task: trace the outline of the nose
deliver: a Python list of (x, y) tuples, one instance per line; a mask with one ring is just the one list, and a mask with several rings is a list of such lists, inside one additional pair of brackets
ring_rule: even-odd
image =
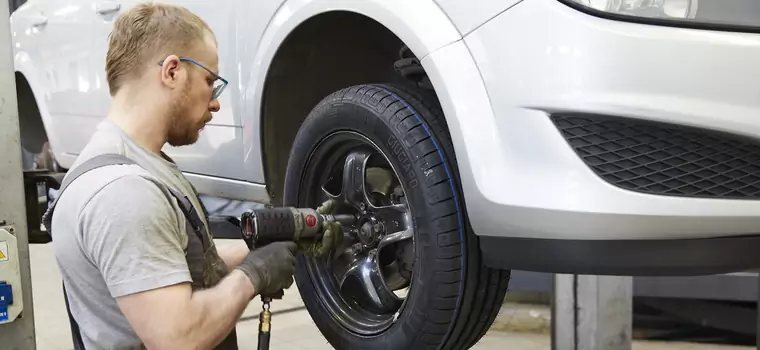
[(210, 101), (209, 106), (209, 110), (212, 112), (218, 112), (220, 109), (220, 104), (218, 100), (216, 99), (214, 99)]

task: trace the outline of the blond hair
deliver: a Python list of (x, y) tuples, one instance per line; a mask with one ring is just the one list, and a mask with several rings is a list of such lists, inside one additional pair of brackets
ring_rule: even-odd
[(137, 77), (150, 65), (156, 65), (167, 56), (171, 54), (183, 55), (201, 44), (206, 35), (213, 37), (213, 33), (205, 21), (198, 16), (183, 7), (174, 5), (145, 3), (137, 5), (120, 15), (115, 22), (113, 29), (109, 36), (108, 50), (106, 57), (106, 77), (111, 96), (115, 95), (127, 79)]

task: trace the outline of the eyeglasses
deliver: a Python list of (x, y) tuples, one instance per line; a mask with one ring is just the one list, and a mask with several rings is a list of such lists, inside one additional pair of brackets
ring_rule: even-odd
[[(194, 60), (189, 58), (180, 58), (180, 61), (190, 62), (204, 69), (210, 73), (214, 77), (214, 81), (213, 92), (211, 100), (217, 99), (221, 94), (224, 90), (228, 84), (228, 81), (220, 76), (201, 64)], [(163, 61), (158, 63), (162, 67)]]

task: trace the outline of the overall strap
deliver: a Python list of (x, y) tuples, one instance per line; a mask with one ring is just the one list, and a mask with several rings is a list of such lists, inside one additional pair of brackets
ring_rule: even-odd
[[(119, 154), (111, 154), (109, 153), (96, 156), (82, 163), (67, 174), (62, 183), (58, 191), (58, 195), (48, 209), (43, 218), (43, 222), (48, 232), (52, 236), (51, 226), (52, 214), (58, 201), (62, 196), (68, 186), (79, 177), (92, 170), (106, 166), (113, 165), (130, 165), (138, 163), (127, 157)], [(178, 191), (171, 187), (167, 186), (172, 195), (178, 202), (183, 213), (193, 229), (197, 233), (203, 233), (203, 224), (198, 212), (187, 197)]]
[[(104, 154), (92, 158), (84, 162), (72, 170), (64, 179), (59, 191), (58, 195), (46, 212), (43, 218), (43, 223), (52, 239), (53, 235), (51, 229), (52, 215), (56, 205), (67, 187), (75, 180), (82, 175), (92, 170), (110, 165), (132, 164), (136, 164), (133, 160), (118, 154)], [(65, 304), (67, 311), (71, 329), (73, 345), (75, 350), (84, 350), (85, 348), (79, 327), (71, 312), (65, 285), (63, 285), (63, 291)]]
[(92, 170), (106, 166), (113, 165), (125, 165), (137, 164), (136, 162), (125, 156), (117, 154), (103, 154), (94, 157), (84, 162), (69, 172), (65, 177), (58, 191), (58, 195), (43, 216), (42, 222), (52, 239), (53, 234), (51, 227), (53, 212), (58, 202), (68, 186), (75, 180), (82, 175)]
[[(70, 171), (65, 177), (58, 191), (58, 195), (44, 215), (42, 221), (51, 237), (54, 237), (51, 227), (53, 213), (58, 202), (66, 190), (77, 178), (90, 171), (103, 167), (111, 165), (132, 165), (137, 163), (128, 157), (118, 154), (111, 154), (109, 153), (96, 156), (85, 161)], [(188, 197), (170, 186), (167, 186), (171, 194), (177, 201), (185, 217), (187, 223), (202, 242), (202, 249), (205, 249), (209, 243), (208, 238), (205, 236), (203, 228), (204, 226), (199, 213), (192, 204)], [(72, 314), (64, 284), (63, 289), (64, 299), (70, 323), (74, 347), (75, 350), (83, 350), (85, 349), (79, 326)]]
[(84, 162), (77, 167), (76, 167), (65, 177), (60, 189), (61, 193), (67, 187), (77, 178), (87, 172), (101, 167), (110, 165), (137, 164), (135, 161), (123, 155), (110, 153), (108, 154), (102, 154), (94, 157)]
[(209, 244), (208, 238), (205, 234), (204, 225), (199, 213), (188, 197), (175, 189), (170, 187), (167, 187), (172, 195), (177, 201), (185, 217), (187, 222), (203, 244), (203, 249), (205, 250)]

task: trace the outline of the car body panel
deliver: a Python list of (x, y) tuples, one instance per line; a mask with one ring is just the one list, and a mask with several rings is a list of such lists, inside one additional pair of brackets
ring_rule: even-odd
[[(70, 153), (82, 141), (82, 137), (70, 138), (61, 135), (75, 134), (81, 130), (71, 120), (86, 115), (88, 106), (83, 91), (88, 90), (87, 81), (81, 78), (87, 76), (91, 62), (88, 56), (92, 49), (91, 33), (88, 27), (93, 19), (85, 7), (70, 0), (39, 0), (23, 5), (19, 11), (26, 19), (13, 28), (14, 42), (14, 50), (28, 53), (23, 57), (15, 57), (14, 61), (25, 61), (23, 67), (25, 75), (35, 74), (33, 79), (27, 76), (37, 99), (45, 106), (40, 108), (47, 117), (45, 121), (48, 132), (56, 134), (52, 136), (60, 153)], [(25, 51), (33, 46), (34, 50)], [(75, 103), (68, 103), (67, 98)]]
[[(600, 113), (676, 123), (760, 137), (760, 82), (741, 78), (760, 75), (760, 37), (755, 34), (707, 31), (618, 22), (591, 16), (552, 0), (479, 2), (471, 8), (450, 0), (395, 1), (309, 0), (234, 1), (176, 0), (205, 18), (218, 35), (220, 54), (220, 74), (230, 79), (218, 118), (209, 124), (196, 145), (167, 150), (203, 193), (247, 200), (267, 202), (262, 158), (261, 107), (267, 72), (279, 47), (292, 31), (309, 18), (331, 11), (349, 11), (370, 17), (397, 35), (419, 57), (440, 99), (454, 145), (468, 213), (476, 235), (560, 239), (677, 239), (755, 234), (759, 223), (760, 202), (667, 197), (637, 193), (617, 188), (601, 180), (579, 159), (547, 117), (557, 111)], [(64, 167), (74, 159), (60, 156), (75, 156), (98, 117), (103, 117), (108, 105), (102, 62), (75, 78), (88, 78), (90, 97), (98, 100), (81, 111), (58, 105), (54, 94), (81, 90), (80, 80), (70, 80), (67, 86), (50, 78), (62, 63), (47, 61), (51, 51), (34, 49), (47, 38), (29, 27), (28, 20), (46, 0), (36, 0), (25, 5), (13, 16), (16, 68), (27, 77), (35, 92), (56, 154)], [(106, 19), (92, 20), (95, 61), (104, 61), (104, 34), (111, 24)], [(66, 126), (60, 126), (49, 106), (51, 100), (68, 120)], [(62, 62), (90, 62), (69, 52)]]
[[(584, 14), (553, 0), (532, 0), (522, 2), (476, 30), (464, 40), (477, 64), (490, 98), (495, 121), (483, 128), (488, 140), (500, 140), (469, 155), (471, 166), (476, 169), (488, 165), (488, 172), (476, 177), (466, 194), (473, 227), (479, 234), (496, 236), (567, 239), (678, 239), (757, 234), (760, 223), (760, 201), (676, 197), (646, 194), (621, 189), (604, 181), (589, 169), (569, 146), (548, 117), (551, 112), (582, 112), (693, 126), (760, 138), (760, 80), (748, 78), (760, 75), (760, 35), (665, 27), (608, 20)], [(468, 136), (467, 147), (475, 141)]]
[(243, 127), (246, 134), (244, 150), (246, 157), (244, 161), (245, 167), (251, 175), (249, 181), (263, 183), (265, 179), (262, 163), (262, 142), (258, 136), (261, 132), (261, 106), (267, 70), (280, 45), (291, 32), (307, 19), (329, 11), (350, 11), (370, 17), (390, 30), (397, 36), (421, 59), (434, 50), (461, 39), (460, 35), (447, 17), (432, 0), (409, 1), (389, 3), (379, 0), (354, 1), (350, 0), (287, 0), (279, 9), (271, 20), (256, 49), (245, 53), (253, 53), (253, 57), (243, 56), (243, 62), (252, 62), (249, 76), (241, 83), (246, 87), (243, 103), (244, 107), (242, 114), (246, 116)]
[(472, 0), (468, 1), (454, 0), (436, 0), (436, 2), (452, 21), (462, 35), (466, 35), (484, 23), (523, 0)]

